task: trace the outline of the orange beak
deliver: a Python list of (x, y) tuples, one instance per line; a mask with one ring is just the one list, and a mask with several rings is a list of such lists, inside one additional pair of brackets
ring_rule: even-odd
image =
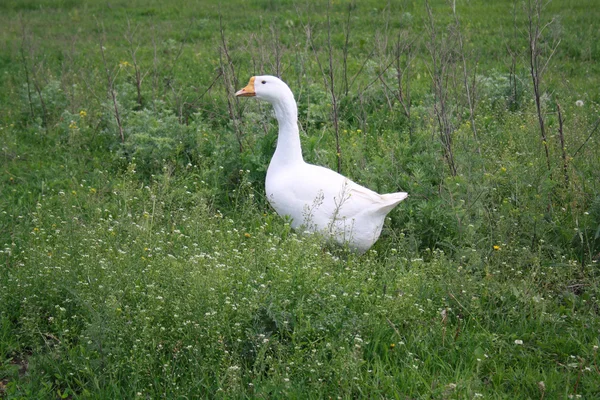
[(240, 90), (235, 93), (235, 96), (240, 97), (251, 97), (256, 96), (255, 89), (254, 85), (255, 77), (251, 77), (247, 86)]

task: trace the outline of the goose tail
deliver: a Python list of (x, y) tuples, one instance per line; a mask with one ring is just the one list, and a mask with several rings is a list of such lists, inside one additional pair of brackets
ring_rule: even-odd
[(390, 211), (397, 205), (408, 197), (408, 193), (404, 192), (397, 192), (395, 193), (383, 194), (381, 196), (386, 204), (382, 208), (381, 210), (385, 212), (386, 214)]

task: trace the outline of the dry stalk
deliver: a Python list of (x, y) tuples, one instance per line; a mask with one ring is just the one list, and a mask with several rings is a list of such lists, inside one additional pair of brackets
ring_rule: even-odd
[(328, 2), (327, 15), (327, 38), (329, 61), (329, 88), (332, 101), (332, 106), (334, 130), (336, 142), (337, 166), (337, 172), (341, 174), (341, 168), (342, 158), (340, 142), (339, 131), (338, 106), (335, 90), (334, 78), (333, 59), (333, 50), (331, 42), (331, 29), (330, 14), (331, 2)]
[(594, 125), (594, 126), (590, 132), (590, 133), (586, 139), (575, 152), (573, 155), (574, 158), (581, 150), (582, 150), (592, 137), (594, 133), (598, 130), (598, 128), (600, 125), (600, 118), (599, 118)]
[(352, 11), (356, 6), (354, 2), (349, 2), (348, 7), (347, 18), (344, 33), (345, 31), (345, 40), (344, 45), (342, 50), (343, 60), (343, 70), (344, 90), (345, 96), (348, 96), (349, 87), (348, 80), (348, 67), (347, 63), (348, 57), (349, 41), (351, 29), (350, 30), (351, 14)]
[[(32, 40), (28, 41), (28, 37), (24, 20), (20, 17), (22, 36), (20, 52), (22, 61), (24, 66), (27, 84), (28, 98), (31, 113), (33, 119), (34, 112), (31, 94), (31, 85), (32, 85), (39, 99), (42, 110), (42, 120), (46, 133), (48, 133), (49, 127), (49, 116), (43, 94), (41, 85), (38, 78), (38, 70), (43, 70), (43, 59), (38, 63), (36, 60), (36, 55), (34, 46)], [(29, 63), (25, 54), (25, 46), (27, 48), (31, 62), (31, 67)]]
[(144, 74), (142, 74), (137, 58), (137, 52), (139, 48), (139, 45), (134, 45), (135, 36), (139, 25), (132, 29), (130, 20), (127, 16), (127, 29), (125, 34), (125, 38), (129, 46), (129, 51), (133, 66), (134, 70), (134, 77), (136, 85), (137, 95), (137, 102), (139, 107), (143, 108), (142, 88), (142, 84), (149, 71)]
[[(49, 124), (48, 119), (48, 113), (45, 101), (44, 100), (41, 86), (39, 82), (37, 73), (36, 71), (38, 68), (41, 69), (43, 68), (43, 63), (36, 67), (35, 62), (32, 69), (32, 80), (34, 87), (39, 99), (42, 108), (43, 116), (43, 123), (45, 127), (46, 133), (48, 133)], [(32, 58), (33, 60), (33, 55)]]
[(280, 39), (279, 33), (275, 24), (271, 23), (270, 27), (272, 46), (275, 58), (273, 68), (275, 70), (276, 76), (281, 77), (282, 71), (282, 63), (281, 63), (283, 48)]
[(479, 155), (481, 155), (481, 147), (479, 141), (476, 125), (475, 118), (476, 94), (476, 68), (473, 72), (473, 77), (471, 83), (469, 81), (469, 74), (461, 30), (460, 21), (456, 12), (455, 2), (453, 5), (453, 13), (454, 17), (456, 34), (458, 42), (458, 48), (460, 57), (462, 62), (463, 76), (463, 80), (469, 111), (469, 116), (471, 127), (473, 132), (473, 136), (477, 144), (477, 150)]
[(517, 0), (513, 4), (513, 32), (512, 39), (513, 41), (512, 46), (508, 41), (506, 44), (507, 51), (511, 58), (511, 62), (509, 68), (509, 84), (511, 91), (510, 105), (514, 109), (517, 107), (519, 99), (518, 100), (517, 79), (517, 61), (520, 56), (519, 47), (518, 29), (517, 20)]
[(27, 37), (25, 24), (21, 14), (20, 16), (21, 28), (21, 40), (20, 53), (22, 61), (26, 79), (27, 90), (28, 100), (32, 121), (35, 117), (31, 92), (31, 87), (29, 67), (25, 53), (26, 39)]
[(550, 54), (546, 58), (545, 63), (542, 59), (543, 50), (542, 47), (542, 35), (545, 29), (553, 23), (554, 19), (543, 26), (541, 24), (542, 4), (542, 0), (528, 0), (527, 7), (528, 27), (529, 49), (530, 72), (532, 80), (542, 143), (544, 147), (548, 171), (551, 171), (550, 155), (542, 107), (541, 92), (542, 77), (548, 65), (560, 42), (560, 40), (554, 44)]
[(258, 29), (250, 34), (249, 39), (251, 45), (247, 46), (256, 50), (249, 52), (252, 62), (252, 69), (254, 73), (263, 74), (265, 73), (267, 61), (269, 63), (270, 49), (264, 44), (269, 40), (265, 37), (263, 19), (261, 15), (258, 21), (260, 21)]
[(394, 93), (403, 110), (405, 117), (407, 118), (409, 130), (409, 137), (412, 143), (413, 137), (413, 126), (411, 118), (411, 89), (410, 82), (411, 72), (411, 65), (415, 57), (415, 38), (410, 38), (406, 32), (399, 31), (396, 39), (394, 57), (396, 72), (397, 87)]
[(80, 108), (76, 96), (77, 87), (75, 78), (78, 74), (74, 68), (77, 64), (76, 55), (77, 57), (77, 35), (74, 34), (70, 43), (69, 50), (63, 53), (65, 56), (61, 63), (63, 80), (62, 78), (63, 90), (70, 96), (69, 106), (72, 113), (75, 114)]
[(448, 80), (449, 80), (454, 61), (452, 56), (453, 48), (452, 38), (438, 37), (432, 11), (428, 1), (425, 2), (428, 16), (428, 31), (430, 40), (428, 46), (431, 58), (430, 73), (432, 80), (435, 98), (434, 111), (437, 123), (437, 128), (441, 142), (443, 146), (444, 156), (452, 176), (457, 176), (457, 169), (454, 158), (452, 138), (453, 128), (450, 117), (450, 106), (448, 102)]
[(568, 159), (566, 151), (564, 136), (564, 122), (561, 110), (560, 104), (557, 103), (557, 109), (559, 124), (559, 128), (558, 130), (562, 156), (563, 164), (563, 171), (565, 184), (565, 188), (569, 186), (568, 163)]
[(114, 87), (114, 81), (118, 70), (111, 71), (109, 67), (105, 56), (104, 37), (105, 34), (104, 25), (97, 22), (102, 31), (99, 37), (99, 42), (101, 54), (106, 75), (107, 81), (107, 89), (108, 93), (111, 98), (113, 106), (113, 111), (114, 115), (119, 131), (119, 136), (122, 144), (125, 142), (124, 133), (122, 124), (119, 112), (118, 104)]
[[(153, 100), (156, 100), (158, 97), (159, 78), (158, 67), (159, 62), (156, 41), (156, 31), (154, 23), (152, 23), (152, 34), (153, 56)], [(153, 107), (155, 107), (155, 101), (153, 101)]]
[(229, 116), (233, 124), (235, 133), (239, 148), (241, 154), (243, 151), (243, 134), (239, 122), (239, 116), (235, 106), (234, 92), (238, 84), (235, 68), (229, 52), (221, 15), (220, 10), (219, 13), (220, 44), (219, 51), (220, 69), (224, 84), (224, 88), (227, 101)]
[(314, 39), (310, 25), (310, 21), (304, 26), (306, 33), (323, 79), (325, 87), (331, 97), (332, 105), (332, 118), (334, 126), (334, 131), (336, 142), (337, 166), (337, 171), (341, 173), (342, 156), (340, 144), (339, 130), (338, 101), (335, 91), (335, 76), (333, 66), (333, 48), (331, 42), (331, 32), (330, 9), (331, 3), (328, 1), (327, 14), (327, 39), (328, 51), (329, 71), (326, 72), (320, 60), (314, 41)]
[[(390, 35), (389, 30), (390, 8), (389, 0), (384, 10), (385, 17), (383, 18), (384, 22), (382, 31), (377, 31), (375, 35), (373, 48), (375, 49), (380, 60), (379, 65), (380, 72), (377, 77), (384, 88), (383, 92), (387, 101), (388, 107), (392, 112), (394, 104), (394, 101), (389, 97), (388, 92), (394, 93), (393, 96), (396, 97), (394, 91), (386, 81), (385, 77), (386, 73), (393, 64), (393, 56), (390, 56), (390, 52), (388, 48), (389, 37)], [(388, 65), (383, 69), (382, 65)]]
[(183, 86), (176, 91), (175, 84), (175, 80), (173, 76), (173, 72), (183, 52), (184, 47), (187, 41), (194, 24), (194, 20), (192, 19), (189, 24), (184, 37), (181, 43), (170, 67), (165, 77), (166, 85), (171, 91), (175, 100), (176, 106), (178, 110), (178, 118), (180, 123), (182, 124), (186, 123), (187, 118), (184, 118), (183, 112), (185, 104), (182, 94), (183, 90)]
[(217, 74), (211, 83), (205, 90), (205, 91), (192, 100), (185, 103), (185, 106), (189, 109), (195, 108), (202, 99), (213, 87), (222, 75), (222, 71), (223, 70), (219, 69)]

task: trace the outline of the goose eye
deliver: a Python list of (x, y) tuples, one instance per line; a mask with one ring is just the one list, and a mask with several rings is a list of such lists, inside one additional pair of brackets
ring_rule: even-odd
[(264, 80), (260, 83), (265, 84), (266, 84), (266, 81)]

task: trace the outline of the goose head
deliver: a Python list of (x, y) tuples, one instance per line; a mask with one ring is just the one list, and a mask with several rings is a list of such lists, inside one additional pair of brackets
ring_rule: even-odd
[(266, 101), (272, 104), (276, 104), (290, 98), (293, 99), (293, 94), (289, 87), (280, 79), (274, 76), (266, 75), (261, 76), (255, 76), (251, 77), (247, 86), (235, 93), (236, 97), (255, 97), (258, 99)]

